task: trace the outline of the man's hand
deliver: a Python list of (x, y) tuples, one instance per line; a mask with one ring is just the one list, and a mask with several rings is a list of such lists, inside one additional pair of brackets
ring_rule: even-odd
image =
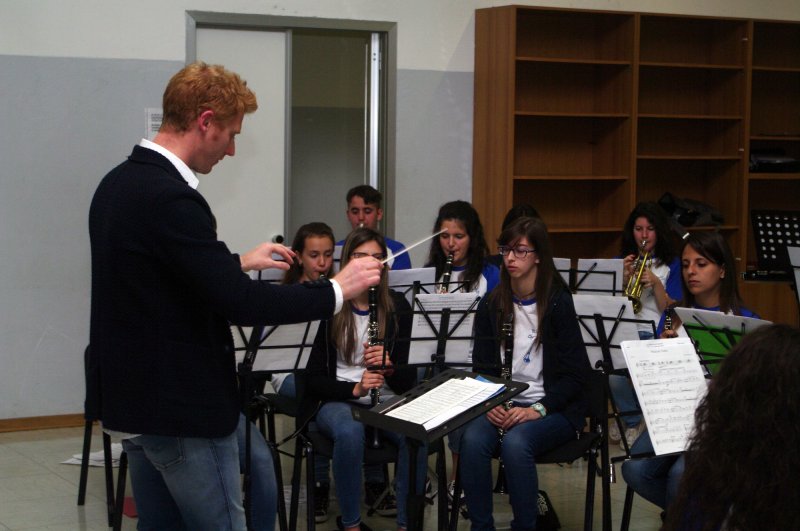
[[(248, 272), (252, 270), (260, 270), (274, 268), (284, 270), (288, 270), (291, 264), (295, 259), (295, 253), (289, 248), (280, 244), (270, 243), (262, 243), (250, 251), (240, 256), (241, 267), (244, 272)], [(283, 257), (283, 261), (274, 259), (272, 254), (277, 254)]]
[(350, 260), (347, 265), (336, 274), (334, 278), (342, 289), (343, 299), (348, 300), (355, 298), (371, 286), (376, 285), (380, 282), (381, 271), (383, 266), (376, 258), (367, 257)]

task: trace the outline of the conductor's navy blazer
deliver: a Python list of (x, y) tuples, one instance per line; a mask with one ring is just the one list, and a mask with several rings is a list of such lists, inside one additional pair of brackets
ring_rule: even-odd
[(101, 419), (105, 428), (129, 433), (195, 437), (219, 437), (231, 434), (237, 426), (240, 405), (230, 324), (249, 325), (286, 323), (329, 318), (333, 313), (336, 297), (329, 281), (287, 286), (277, 286), (252, 280), (241, 269), (240, 258), (217, 239), (214, 216), (200, 193), (190, 187), (169, 160), (153, 150), (136, 146), (129, 158), (102, 179), (92, 201), (89, 218), (92, 260), (90, 351), (87, 373), (86, 415)]

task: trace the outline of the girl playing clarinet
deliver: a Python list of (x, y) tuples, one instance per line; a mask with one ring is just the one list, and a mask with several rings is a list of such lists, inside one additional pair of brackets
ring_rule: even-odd
[(499, 280), (498, 268), (488, 262), (489, 252), (484, 236), (483, 229), (477, 211), (466, 201), (457, 200), (443, 204), (440, 209), (432, 231), (448, 230), (432, 240), (426, 267), (435, 267), (437, 281), (441, 281), (449, 255), (452, 255), (452, 272), (449, 284), (454, 287), (459, 286), (466, 292), (476, 292), (482, 296), (493, 289)]
[[(590, 366), (579, 328), (571, 295), (555, 268), (544, 223), (539, 219), (522, 217), (501, 232), (498, 242), (503, 262), (499, 287), (480, 303), (476, 319), (476, 340), (473, 356), (474, 370), (488, 374), (500, 375), (501, 349), (513, 348), (509, 373), (512, 380), (528, 383), (528, 389), (516, 397), (510, 407), (499, 406), (466, 425), (461, 444), (460, 473), (473, 530), (494, 530), (492, 511), (492, 477), (491, 458), (499, 454), (505, 466), (506, 484), (513, 513), (512, 529), (536, 529), (538, 485), (536, 469), (536, 456), (569, 440), (583, 427), (586, 408), (584, 388)], [(513, 346), (499, 340), (503, 324), (513, 321)], [(499, 430), (504, 431), (501, 444)]]
[[(386, 268), (384, 268), (381, 282), (377, 289), (377, 316), (378, 336), (384, 344), (371, 345), (368, 336), (370, 310), (368, 293), (345, 303), (345, 308), (328, 322), (321, 325), (311, 352), (308, 368), (308, 387), (311, 393), (323, 402), (316, 417), (320, 431), (333, 440), (333, 473), (341, 515), (336, 521), (340, 529), (353, 530), (363, 529), (360, 513), (361, 473), (366, 438), (364, 425), (352, 418), (352, 407), (370, 407), (370, 390), (379, 388), (382, 399), (410, 390), (415, 380), (415, 371), (403, 367), (408, 360), (409, 342), (397, 339), (409, 337), (411, 326), (410, 308), (404, 296), (388, 289)], [(352, 231), (343, 245), (342, 268), (350, 261), (372, 256), (380, 260), (385, 259), (387, 251), (384, 239), (379, 233), (367, 228), (359, 228)], [(396, 487), (397, 499), (397, 527), (402, 530), (407, 526), (406, 501), (408, 490), (408, 453), (404, 437), (396, 433), (382, 432), (382, 436), (394, 441), (399, 450)], [(426, 476), (427, 454), (419, 451), (418, 474), (420, 490)], [(386, 366), (381, 370), (367, 370), (374, 366)]]

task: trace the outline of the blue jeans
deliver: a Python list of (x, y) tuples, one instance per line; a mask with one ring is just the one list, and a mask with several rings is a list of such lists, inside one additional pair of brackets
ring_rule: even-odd
[[(316, 456), (314, 461), (315, 473), (315, 483), (328, 485), (330, 481), (329, 479), (330, 473), (330, 459), (323, 456)], [(386, 483), (387, 479), (384, 473), (382, 465), (369, 465), (364, 467), (365, 482), (382, 483)], [(291, 398), (296, 398), (296, 391), (295, 374), (290, 374), (284, 380), (278, 392), (280, 395)]]
[(576, 436), (576, 430), (562, 413), (552, 413), (541, 419), (518, 424), (505, 433), (501, 449), (497, 428), (483, 415), (468, 423), (461, 439), (459, 471), (473, 531), (494, 529), (493, 506), (492, 458), (500, 452), (503, 460), (509, 500), (513, 513), (511, 528), (515, 530), (535, 530), (537, 517), (538, 479), (535, 459), (536, 455), (560, 445)]
[[(333, 440), (333, 472), (343, 527), (357, 526), (360, 520), (361, 475), (358, 471), (362, 468), (365, 445), (365, 425), (352, 418), (351, 408), (360, 406), (346, 402), (327, 402), (320, 408), (316, 418), (320, 431)], [(407, 527), (407, 517), (406, 502), (408, 493), (409, 469), (409, 455), (405, 437), (396, 433), (383, 431), (382, 436), (393, 442), (398, 448), (398, 459), (396, 471), (397, 526)], [(418, 450), (417, 469), (417, 490), (421, 491), (424, 486), (427, 468), (427, 449), (423, 446)]]
[[(640, 410), (640, 406), (631, 381), (627, 376), (612, 374), (608, 378), (610, 392), (618, 411), (629, 411)], [(642, 420), (641, 414), (635, 414), (633, 415), (626, 415), (621, 417), (626, 428), (636, 427)]]
[[(240, 473), (244, 466), (244, 453), (239, 451), (244, 445), (244, 416), (240, 416), (240, 421), (236, 431), (227, 436), (214, 439), (145, 435), (123, 440), (123, 446), (128, 456), (130, 475), (139, 515), (138, 529), (159, 531), (168, 530), (245, 530), (245, 518), (242, 501)], [(254, 530), (274, 530), (277, 506), (276, 483), (271, 455), (258, 430), (253, 426), (252, 437), (252, 482), (251, 486)]]
[[(684, 470), (685, 462), (683, 454), (673, 454), (625, 461), (622, 466), (622, 474), (626, 483), (640, 496), (666, 510), (671, 502), (676, 498), (681, 477)], [(636, 440), (631, 449), (632, 454), (652, 452), (653, 448), (648, 431), (645, 432)]]

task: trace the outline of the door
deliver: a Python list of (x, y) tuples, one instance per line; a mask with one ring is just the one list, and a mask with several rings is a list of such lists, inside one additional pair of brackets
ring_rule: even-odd
[(195, 28), (195, 43), (189, 42), (188, 57), (222, 65), (242, 75), (257, 95), (260, 109), (245, 118), (235, 157), (221, 162), (209, 176), (202, 177), (199, 189), (209, 202), (216, 216), (219, 236), (235, 252), (243, 252), (260, 242), (283, 236), (289, 245), (298, 226), (313, 221), (323, 221), (332, 226), (338, 239), (343, 239), (350, 230), (345, 214), (345, 194), (352, 186), (367, 183), (381, 190), (385, 168), (384, 130), (385, 84), (381, 63), (383, 34), (373, 31), (308, 27), (290, 28), (277, 24), (264, 25), (237, 17), (233, 23), (224, 15), (204, 15), (207, 20)]
[(286, 123), (286, 31), (202, 28), (196, 30), (196, 58), (211, 64), (220, 64), (241, 75), (257, 96), (259, 107), (257, 111), (245, 117), (241, 135), (237, 136), (235, 156), (221, 161), (208, 176), (200, 176), (199, 190), (209, 203), (216, 218), (219, 238), (227, 243), (232, 252), (243, 253), (260, 243), (284, 234)]

